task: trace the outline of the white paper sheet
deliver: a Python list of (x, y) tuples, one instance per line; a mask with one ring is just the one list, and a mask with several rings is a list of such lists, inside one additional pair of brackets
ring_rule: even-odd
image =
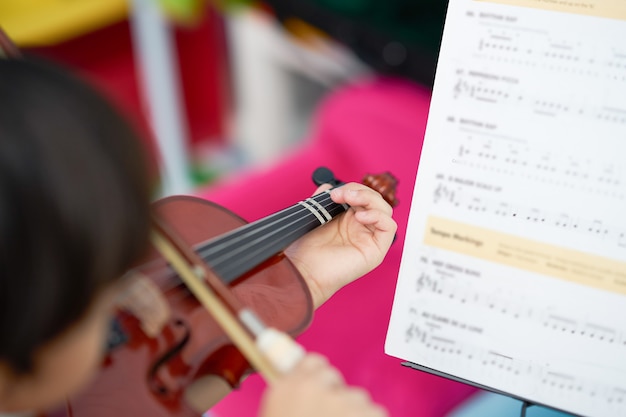
[(622, 0), (450, 0), (425, 140), (417, 176), (402, 261), (385, 348), (387, 354), (546, 405), (585, 416), (626, 416), (626, 2)]

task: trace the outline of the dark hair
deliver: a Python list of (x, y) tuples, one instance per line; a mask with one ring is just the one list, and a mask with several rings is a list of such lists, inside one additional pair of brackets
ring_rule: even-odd
[(0, 59), (0, 357), (18, 372), (30, 372), (36, 349), (82, 318), (99, 291), (120, 277), (145, 250), (148, 243), (150, 186), (146, 151), (131, 125), (97, 92), (64, 69), (52, 64), (31, 59), (9, 60)]

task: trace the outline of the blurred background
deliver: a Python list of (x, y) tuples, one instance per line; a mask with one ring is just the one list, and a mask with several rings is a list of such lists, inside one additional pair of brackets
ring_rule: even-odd
[[(315, 321), (297, 340), (308, 350), (324, 354), (342, 371), (348, 383), (362, 386), (395, 417), (443, 417), (478, 391), (473, 387), (405, 367), (383, 351), (414, 183), (423, 140), (447, 0), (29, 0), (0, 0), (0, 25), (24, 53), (58, 61), (83, 76), (117, 104), (139, 128), (161, 163), (161, 195), (195, 193), (228, 208), (250, 221), (293, 204), (313, 191), (310, 175), (318, 165), (330, 166), (341, 180), (354, 181), (356, 176), (390, 170), (398, 179), (398, 206), (393, 213), (398, 225), (397, 240), (378, 269), (347, 286), (315, 312)], [(265, 383), (253, 374), (233, 393), (210, 410), (217, 416), (251, 416), (255, 414)], [(282, 186), (281, 191), (265, 195), (268, 186)]]
[(106, 93), (134, 119), (162, 160), (163, 194), (182, 193), (248, 167), (269, 165), (300, 144), (310, 126), (312, 114), (323, 97), (341, 86), (374, 74), (402, 78), (431, 87), (446, 7), (445, 0), (301, 0), (231, 1), (199, 0), (1, 0), (0, 5), (0, 25), (25, 53), (42, 56), (72, 67)]

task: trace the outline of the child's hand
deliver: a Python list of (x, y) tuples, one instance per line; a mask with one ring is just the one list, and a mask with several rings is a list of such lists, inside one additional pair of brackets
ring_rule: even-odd
[[(313, 297), (315, 307), (319, 307), (339, 289), (370, 271), (380, 264), (387, 252), (394, 238), (398, 226), (392, 218), (392, 208), (379, 193), (364, 185), (356, 183), (348, 183), (331, 191), (331, 198), (338, 203), (346, 203), (352, 207), (339, 217), (307, 234), (289, 247), (285, 252), (298, 269), (307, 283)], [(330, 187), (322, 186), (316, 191), (320, 192)]]
[(373, 403), (365, 390), (347, 386), (339, 372), (322, 356), (315, 354), (309, 354), (288, 374), (284, 376), (267, 389), (262, 399), (260, 417), (387, 417), (387, 412), (380, 406)]
[(127, 311), (135, 316), (139, 321), (142, 329), (147, 336), (152, 337), (156, 337), (160, 332), (170, 318), (171, 314), (169, 306), (163, 294), (154, 282), (149, 278), (143, 275), (137, 274), (128, 282), (120, 292), (116, 300), (117, 307)]

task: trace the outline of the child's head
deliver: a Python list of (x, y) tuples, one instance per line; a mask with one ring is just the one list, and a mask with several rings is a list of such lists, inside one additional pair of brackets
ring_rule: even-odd
[[(133, 129), (121, 115), (100, 95), (65, 71), (50, 64), (26, 60), (0, 60), (0, 410), (8, 399), (19, 397), (19, 381), (25, 381), (26, 387), (37, 386), (38, 381), (28, 379), (47, 366), (47, 352), (57, 350), (71, 351), (72, 340), (91, 336), (92, 342), (82, 344), (89, 350), (98, 349), (105, 336), (108, 321), (106, 312), (111, 285), (146, 248), (149, 226), (149, 185), (144, 150)], [(73, 366), (81, 366), (82, 362), (96, 360), (98, 351), (91, 356), (75, 357)], [(57, 375), (60, 394), (65, 375)], [(68, 369), (64, 373), (79, 375), (80, 371)], [(7, 376), (15, 377), (8, 385)]]

